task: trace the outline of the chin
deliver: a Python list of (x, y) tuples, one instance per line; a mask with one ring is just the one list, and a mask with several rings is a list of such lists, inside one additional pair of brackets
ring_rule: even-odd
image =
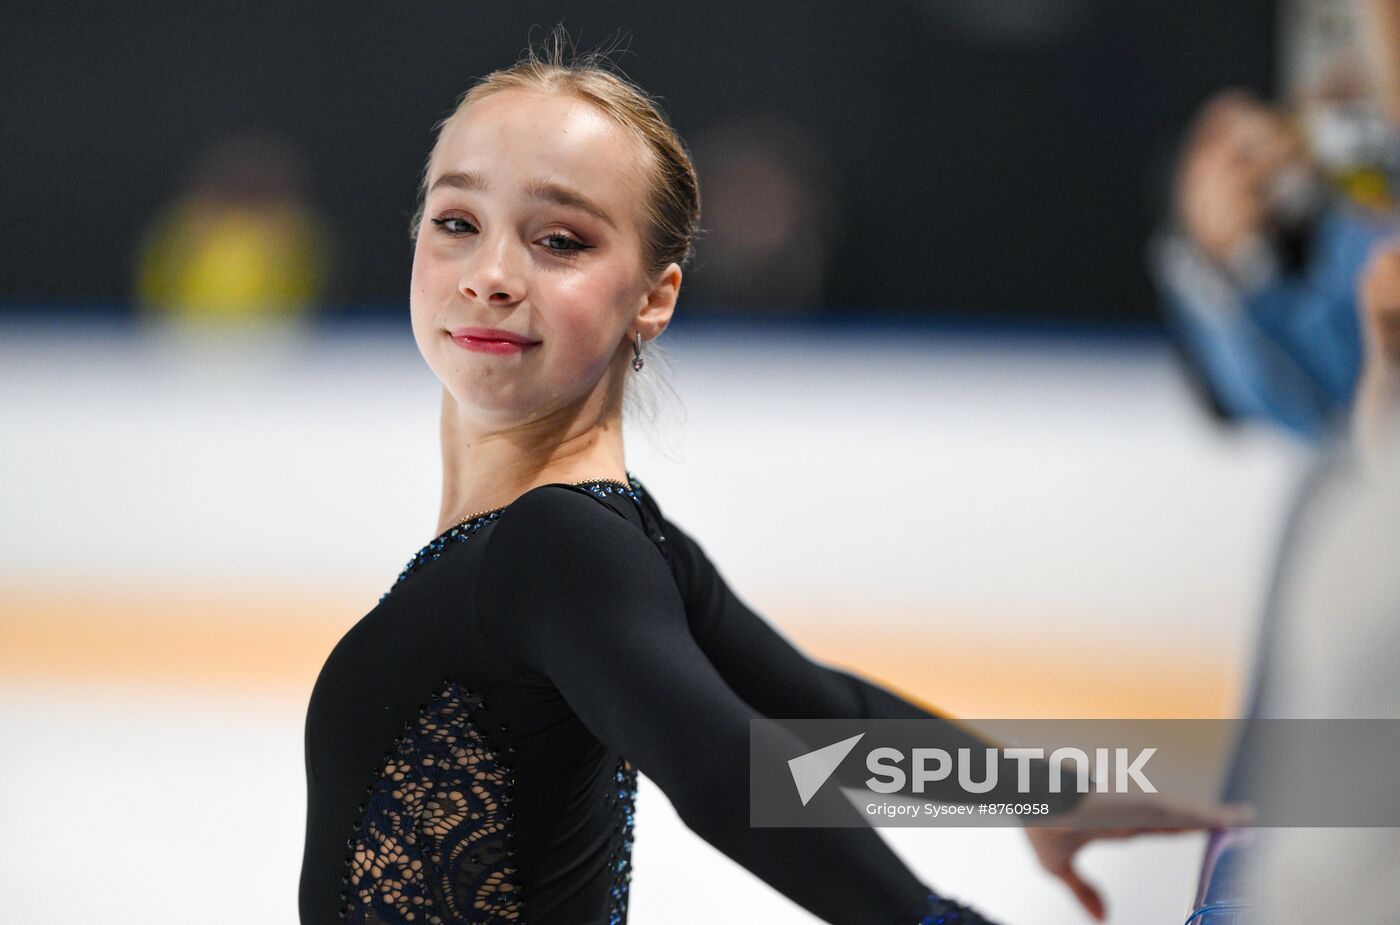
[(547, 409), (547, 403), (533, 389), (525, 388), (522, 383), (509, 381), (496, 370), (473, 377), (464, 377), (461, 370), (457, 370), (455, 375), (443, 380), (459, 407), (483, 423), (503, 426), (540, 417)]

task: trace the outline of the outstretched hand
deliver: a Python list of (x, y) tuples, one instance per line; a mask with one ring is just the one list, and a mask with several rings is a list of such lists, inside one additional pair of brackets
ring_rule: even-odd
[(1122, 839), (1144, 834), (1164, 834), (1243, 825), (1253, 818), (1253, 812), (1246, 807), (1225, 805), (1201, 807), (1172, 802), (1160, 798), (1095, 792), (1091, 791), (1061, 817), (1066, 824), (1061, 827), (1027, 827), (1026, 833), (1041, 865), (1049, 872), (1064, 882), (1094, 919), (1101, 921), (1106, 917), (1105, 904), (1098, 891), (1080, 876), (1073, 865), (1074, 856), (1085, 845), (1097, 839)]

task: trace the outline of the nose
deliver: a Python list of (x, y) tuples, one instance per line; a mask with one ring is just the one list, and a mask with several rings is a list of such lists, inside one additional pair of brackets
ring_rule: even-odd
[(519, 301), (524, 295), (524, 280), (517, 266), (518, 254), (514, 252), (513, 244), (505, 234), (490, 240), (483, 237), (478, 247), (472, 249), (472, 253), (464, 258), (464, 264), (458, 290), (466, 297), (498, 305), (510, 305)]

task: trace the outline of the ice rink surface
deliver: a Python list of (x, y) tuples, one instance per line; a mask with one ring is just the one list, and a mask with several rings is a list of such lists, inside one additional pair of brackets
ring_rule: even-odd
[[(305, 809), (302, 721), (320, 660), (434, 533), (439, 499), (438, 384), (416, 353), (406, 322), (400, 327), (211, 342), (93, 327), (6, 328), (0, 338), (0, 726), (0, 876), (9, 920), (32, 925), (294, 924)], [(963, 716), (1236, 716), (1255, 622), (1282, 516), (1309, 456), (1289, 438), (1254, 426), (1225, 432), (1205, 418), (1164, 345), (1148, 338), (1010, 336), (892, 328), (789, 332), (777, 324), (705, 325), (666, 336), (679, 403), (663, 403), (656, 433), (628, 426), (628, 464), (672, 518), (701, 540), (735, 590), (805, 649)], [(651, 781), (640, 783), (630, 921), (634, 924), (816, 921), (688, 831)], [(1018, 830), (882, 829), (891, 846), (934, 887), (1011, 925), (1065, 925), (1089, 921), (1059, 884), (1041, 874)], [(1080, 863), (1105, 893), (1113, 924), (1170, 925), (1183, 921), (1204, 836), (1185, 835), (1089, 847)]]

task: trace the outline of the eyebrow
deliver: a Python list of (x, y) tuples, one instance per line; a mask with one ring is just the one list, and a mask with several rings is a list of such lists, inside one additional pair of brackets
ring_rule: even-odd
[[(528, 198), (547, 201), (562, 206), (576, 208), (592, 215), (615, 229), (617, 225), (606, 211), (581, 193), (553, 181), (535, 180), (527, 184), (524, 191)], [(471, 170), (446, 173), (435, 180), (430, 188), (429, 194), (440, 187), (449, 187), (466, 191), (487, 191), (490, 187), (480, 174)]]

